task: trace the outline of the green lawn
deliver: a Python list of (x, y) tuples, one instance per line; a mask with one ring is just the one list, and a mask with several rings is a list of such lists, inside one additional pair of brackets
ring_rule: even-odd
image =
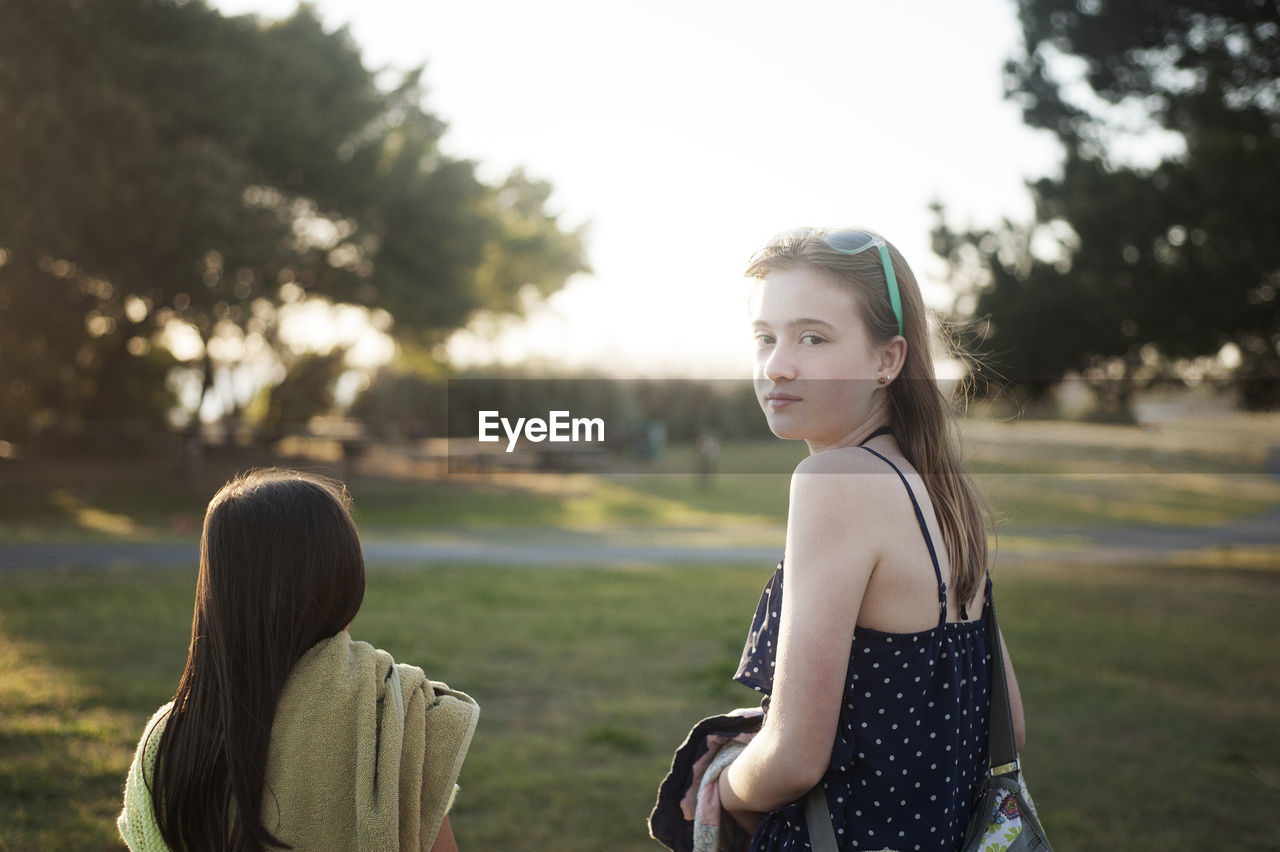
[[(1002, 553), (1020, 556), (998, 577), (1002, 617), (1028, 705), (1030, 740), (1025, 762), (1049, 832), (1061, 849), (1280, 849), (1280, 673), (1275, 615), (1280, 609), (1280, 564), (1274, 545), (1180, 554), (1160, 565), (1053, 564), (1033, 557), (1072, 542), (1072, 532), (1102, 525), (1212, 526), (1257, 516), (1280, 504), (1280, 480), (1263, 472), (1280, 420), (1272, 414), (1190, 421), (1153, 431), (1134, 427), (968, 421), (963, 429), (973, 466), (1001, 519)], [(643, 824), (673, 748), (693, 721), (709, 713), (752, 702), (752, 694), (730, 682), (755, 600), (771, 565), (548, 570), (457, 566), (373, 570), (365, 606), (352, 631), (476, 696), (485, 708), (454, 819), (464, 849), (652, 849)], [(188, 638), (194, 570), (188, 565), (165, 570), (121, 569), (0, 575), (0, 850), (112, 848), (122, 780), (144, 720), (175, 689)], [(694, 480), (692, 449), (675, 445), (645, 474), (510, 475), (420, 478), (327, 466), (349, 482), (361, 531), (368, 538), (583, 535), (626, 543), (667, 535), (687, 543), (781, 545), (789, 471), (805, 452), (799, 443), (775, 441), (727, 445), (720, 465), (725, 472), (706, 488)], [(256, 460), (214, 458), (200, 478), (183, 480), (154, 458), (20, 464), (0, 469), (0, 541), (192, 539), (207, 499), (226, 477)]]
[[(368, 597), (351, 631), (478, 698), (483, 708), (481, 726), (464, 771), (453, 823), (462, 849), (651, 849), (644, 822), (673, 749), (693, 721), (710, 712), (752, 703), (752, 692), (729, 682), (767, 566), (549, 570), (454, 566), (372, 570)], [(1280, 690), (1275, 614), (1280, 607), (1280, 573), (1145, 566), (1118, 568), (1044, 565), (997, 576), (1002, 622), (1022, 684), (1029, 717), (1028, 773), (1050, 835), (1060, 849), (1276, 849), (1280, 839), (1280, 739), (1275, 736)], [(115, 848), (114, 821), (125, 771), (146, 716), (171, 695), (184, 661), (194, 577), (190, 568), (5, 575), (0, 600), (0, 850)]]

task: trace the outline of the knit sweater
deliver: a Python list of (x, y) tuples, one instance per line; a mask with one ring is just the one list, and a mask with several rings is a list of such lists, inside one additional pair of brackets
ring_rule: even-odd
[[(430, 850), (452, 800), (456, 781), (478, 720), (479, 707), (469, 696), (427, 679), (421, 668), (395, 663), (388, 653), (354, 640), (344, 631), (311, 647), (293, 668), (282, 693), (272, 725), (262, 806), (262, 822), (277, 838), (300, 850)], [(167, 850), (154, 820), (148, 781), (153, 780), (156, 754), (172, 703), (160, 708), (145, 728), (126, 782), (123, 810), (117, 822), (122, 837), (133, 852)]]

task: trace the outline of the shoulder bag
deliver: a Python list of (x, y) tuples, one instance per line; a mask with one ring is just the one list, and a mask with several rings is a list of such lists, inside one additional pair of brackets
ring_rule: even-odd
[(989, 729), (990, 769), (977, 790), (961, 850), (965, 852), (993, 852), (998, 849), (1012, 852), (1053, 851), (1039, 820), (1022, 776), (1016, 746), (1004, 660), (994, 602), (989, 584), (986, 605), (986, 627), (993, 667), (990, 686)]

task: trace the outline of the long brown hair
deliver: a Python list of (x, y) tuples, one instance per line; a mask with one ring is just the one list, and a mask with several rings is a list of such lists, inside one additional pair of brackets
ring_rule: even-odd
[[(949, 558), (958, 601), (972, 601), (988, 567), (987, 531), (991, 510), (983, 494), (961, 464), (951, 404), (938, 386), (931, 352), (927, 313), (916, 279), (901, 253), (889, 243), (888, 249), (901, 297), (903, 333), (908, 350), (901, 374), (888, 387), (892, 431), (909, 463), (921, 474), (933, 504)], [(774, 270), (803, 267), (823, 271), (853, 291), (862, 321), (872, 341), (886, 343), (899, 333), (880, 256), (874, 249), (851, 254), (834, 249), (824, 241), (829, 229), (805, 229), (776, 238), (753, 257), (744, 275), (761, 280)], [(958, 356), (959, 352), (953, 341), (946, 342)]]
[(158, 748), (152, 797), (154, 815), (166, 844), (174, 850), (260, 850), (268, 846), (285, 846), (260, 819), (270, 734), (277, 702), (293, 665), (312, 645), (343, 630), (356, 615), (365, 593), (365, 566), (356, 529), (349, 512), (349, 499), (343, 486), (321, 477), (283, 469), (249, 471), (225, 484), (210, 501), (204, 522), (189, 654)]

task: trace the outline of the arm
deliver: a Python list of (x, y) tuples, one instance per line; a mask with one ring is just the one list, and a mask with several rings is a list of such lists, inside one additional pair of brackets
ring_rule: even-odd
[(1014, 728), (1016, 749), (1020, 754), (1025, 747), (1026, 731), (1024, 711), (1019, 688), (1007, 645), (1001, 632), (999, 637), (1003, 654), (1004, 666), (1008, 689), (1012, 721)]
[(431, 851), (432, 852), (457, 852), (457, 847), (456, 842), (452, 833), (449, 818), (446, 814), (444, 818)]
[(770, 708), (764, 727), (720, 779), (722, 805), (747, 826), (756, 821), (748, 812), (765, 812), (798, 799), (819, 782), (827, 768), (835, 736), (856, 617), (878, 553), (868, 542), (877, 510), (872, 490), (876, 477), (822, 473), (824, 463), (813, 457), (802, 462), (793, 478), (780, 623), (780, 636)]

